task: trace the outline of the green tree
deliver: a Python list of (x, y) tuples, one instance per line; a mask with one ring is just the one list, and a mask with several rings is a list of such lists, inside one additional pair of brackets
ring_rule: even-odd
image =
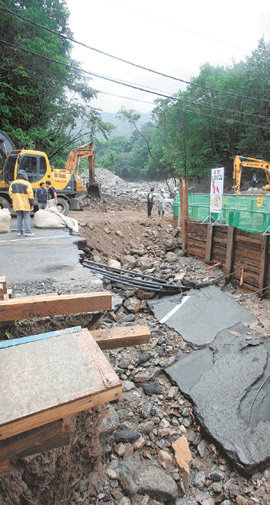
[[(50, 59), (59, 61), (67, 65), (79, 66), (70, 58), (71, 46), (69, 41), (62, 38), (56, 34), (72, 36), (68, 26), (69, 13), (65, 1), (55, 0), (0, 0), (2, 5), (27, 18), (55, 31), (57, 34), (50, 33), (11, 14), (1, 11), (0, 38), (16, 46), (16, 48), (1, 43), (0, 78), (0, 105), (1, 109), (0, 128), (11, 136), (17, 145), (46, 151), (49, 157), (53, 158), (55, 163), (63, 161), (70, 148), (87, 140), (93, 140), (98, 130), (106, 134), (110, 131), (110, 126), (102, 122), (99, 111), (90, 105), (91, 100), (96, 96), (96, 91), (90, 87), (82, 73), (41, 58), (30, 53), (36, 53)], [(20, 52), (19, 47), (24, 48), (27, 52)], [(78, 124), (82, 125), (79, 129)]]

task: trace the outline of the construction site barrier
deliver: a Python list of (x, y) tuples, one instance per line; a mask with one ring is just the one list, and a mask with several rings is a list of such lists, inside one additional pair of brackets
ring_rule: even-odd
[[(232, 226), (249, 232), (262, 233), (270, 230), (270, 195), (227, 195), (223, 195), (222, 213), (219, 219)], [(211, 219), (216, 220), (219, 216), (215, 213), (210, 213), (210, 194), (204, 194), (190, 193), (188, 197), (189, 209), (189, 219), (201, 222), (206, 222), (211, 214)], [(181, 217), (180, 202), (180, 195), (177, 194), (174, 202), (173, 211), (174, 217)]]

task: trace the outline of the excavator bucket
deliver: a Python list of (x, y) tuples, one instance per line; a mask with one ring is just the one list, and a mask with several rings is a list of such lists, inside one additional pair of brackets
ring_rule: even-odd
[(101, 197), (101, 191), (100, 184), (93, 182), (87, 184), (87, 192), (89, 196), (92, 196)]

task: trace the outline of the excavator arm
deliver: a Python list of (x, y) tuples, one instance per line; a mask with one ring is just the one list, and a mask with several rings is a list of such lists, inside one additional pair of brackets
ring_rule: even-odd
[(77, 186), (79, 184), (78, 177), (78, 171), (80, 159), (88, 158), (89, 176), (89, 181), (87, 185), (87, 192), (96, 196), (100, 196), (100, 187), (95, 181), (94, 151), (94, 143), (88, 143), (77, 147), (71, 150), (66, 161), (65, 168), (67, 171), (74, 175), (75, 181)]
[(242, 172), (242, 169), (245, 168), (261, 169), (265, 171), (265, 173), (268, 183), (267, 185), (262, 188), (265, 190), (270, 190), (270, 163), (264, 160), (257, 159), (249, 157), (235, 156), (234, 160), (233, 171), (233, 189), (235, 193), (240, 193), (240, 188)]

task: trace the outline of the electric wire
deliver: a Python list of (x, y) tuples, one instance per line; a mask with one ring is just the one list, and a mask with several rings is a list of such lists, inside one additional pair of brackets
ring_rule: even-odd
[(270, 103), (270, 100), (253, 97), (246, 95), (240, 94), (225, 90), (218, 89), (189, 81), (157, 71), (148, 67), (143, 66), (122, 58), (116, 56), (101, 50), (79, 41), (69, 36), (62, 34), (43, 25), (27, 18), (26, 17), (7, 8), (0, 5), (0, 9), (5, 12), (9, 13), (27, 22), (45, 30), (57, 36), (93, 51), (132, 66), (161, 76), (167, 78), (192, 86), (211, 91), (218, 93), (225, 94), (250, 100), (258, 101), (259, 102)]
[[(174, 101), (186, 103), (192, 105), (199, 107), (204, 107), (213, 109), (218, 110), (222, 110), (226, 112), (250, 115), (254, 115), (251, 113), (246, 113), (239, 111), (235, 111), (230, 109), (222, 108), (217, 107), (206, 104), (196, 102), (192, 102), (181, 98), (168, 95), (164, 93), (160, 93), (153, 91), (137, 86), (130, 84), (128, 84), (113, 78), (92, 72), (86, 70), (67, 63), (62, 62), (26, 49), (19, 46), (6, 41), (0, 38), (0, 42), (4, 44), (19, 50), (28, 54), (33, 55), (50, 62), (64, 66), (66, 68), (78, 71), (78, 72), (87, 74), (95, 77), (101, 79), (118, 84), (147, 93), (163, 98), (169, 99)], [(224, 118), (228, 121), (232, 121), (240, 124), (244, 124), (250, 127), (255, 127), (266, 130), (270, 130), (270, 127), (253, 123), (249, 123), (244, 121), (239, 121), (234, 119)], [(269, 119), (266, 115), (265, 117)]]

